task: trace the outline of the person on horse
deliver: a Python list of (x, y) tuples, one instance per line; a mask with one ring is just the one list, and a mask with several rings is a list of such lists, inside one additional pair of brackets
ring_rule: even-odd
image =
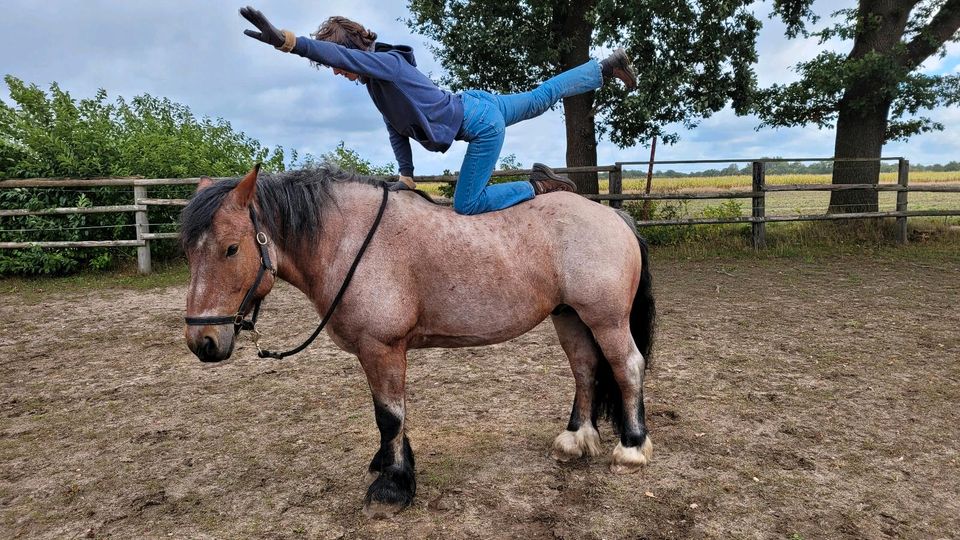
[(594, 90), (612, 78), (620, 79), (629, 90), (636, 86), (636, 76), (627, 54), (620, 48), (602, 61), (593, 60), (551, 78), (532, 91), (499, 96), (477, 89), (455, 94), (439, 88), (416, 68), (412, 47), (376, 42), (377, 34), (344, 17), (329, 17), (309, 39), (273, 26), (260, 11), (248, 6), (240, 9), (240, 14), (260, 31), (244, 30), (246, 35), (281, 50), (305, 57), (318, 67), (329, 66), (336, 74), (364, 84), (374, 103), (383, 116), (399, 169), (401, 182), (410, 188), (415, 187), (410, 139), (414, 139), (429, 151), (445, 152), (455, 139), (469, 142), (455, 189), (453, 205), (458, 214), (476, 214), (504, 209), (544, 193), (556, 191), (577, 191), (574, 183), (542, 164), (534, 164), (530, 180), (488, 185), (503, 144), (505, 127), (541, 115), (562, 98)]

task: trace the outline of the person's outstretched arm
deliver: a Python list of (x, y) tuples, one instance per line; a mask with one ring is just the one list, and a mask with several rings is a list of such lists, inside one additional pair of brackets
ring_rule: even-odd
[(394, 55), (351, 49), (334, 43), (303, 37), (298, 37), (289, 30), (280, 30), (273, 26), (259, 10), (248, 6), (239, 10), (242, 16), (259, 29), (259, 31), (244, 30), (245, 35), (271, 45), (281, 51), (292, 52), (318, 63), (374, 79), (389, 80), (394, 79), (399, 68), (401, 59)]

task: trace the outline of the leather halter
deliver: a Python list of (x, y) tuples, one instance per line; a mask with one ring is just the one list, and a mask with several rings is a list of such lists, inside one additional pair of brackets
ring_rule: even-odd
[(186, 325), (211, 325), (234, 324), (234, 335), (238, 335), (241, 330), (247, 330), (253, 333), (255, 343), (258, 349), (258, 357), (280, 359), (301, 352), (314, 341), (329, 321), (334, 311), (341, 301), (364, 254), (381, 222), (389, 196), (389, 188), (384, 184), (382, 200), (376, 218), (362, 244), (336, 296), (313, 334), (299, 346), (284, 352), (275, 352), (261, 349), (257, 341), (259, 334), (255, 328), (262, 298), (255, 301), (251, 320), (244, 319), (245, 309), (261, 282), (267, 269), (275, 275), (277, 270), (272, 267), (267, 248), (268, 240), (265, 234), (260, 231), (255, 210), (251, 204), (250, 208), (250, 216), (252, 220), (261, 257), (261, 265), (254, 283), (247, 292), (236, 314), (231, 316), (185, 317)]
[(277, 270), (272, 266), (267, 247), (268, 241), (267, 235), (260, 230), (255, 209), (251, 203), (249, 210), (250, 216), (255, 232), (255, 238), (260, 254), (261, 264), (254, 282), (245, 295), (235, 315), (225, 316), (185, 317), (186, 324), (194, 326), (234, 324), (234, 335), (238, 335), (241, 330), (255, 331), (255, 326), (259, 312), (262, 299), (258, 299), (254, 304), (252, 317), (249, 321), (243, 317), (248, 310), (248, 305), (262, 281), (263, 277), (268, 270), (275, 275)]

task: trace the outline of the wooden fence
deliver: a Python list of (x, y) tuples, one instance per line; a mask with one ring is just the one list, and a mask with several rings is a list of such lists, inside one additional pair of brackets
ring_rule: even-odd
[[(657, 161), (656, 165), (743, 163), (752, 163), (752, 189), (714, 192), (664, 193), (623, 193), (622, 186), (624, 166), (650, 164), (644, 161), (619, 162), (606, 166), (557, 168), (560, 173), (592, 172), (607, 173), (608, 193), (584, 196), (597, 201), (607, 201), (611, 206), (619, 208), (624, 201), (665, 200), (751, 199), (751, 216), (711, 218), (663, 219), (638, 222), (638, 226), (750, 223), (752, 227), (752, 241), (755, 248), (760, 249), (766, 246), (766, 223), (775, 222), (883, 218), (897, 218), (898, 240), (904, 244), (907, 239), (907, 218), (921, 216), (960, 216), (960, 208), (951, 210), (908, 210), (908, 192), (931, 192), (960, 193), (960, 186), (942, 185), (909, 185), (909, 163), (905, 158), (881, 158), (881, 162), (896, 160), (898, 167), (897, 183), (833, 185), (829, 184), (767, 185), (766, 180), (766, 165), (771, 162), (838, 161), (876, 162), (875, 158), (840, 160), (831, 158)], [(53, 187), (60, 188), (133, 187), (133, 204), (125, 205), (41, 209), (37, 210), (19, 209), (0, 210), (0, 217), (133, 212), (135, 219), (135, 238), (123, 240), (62, 242), (0, 242), (0, 250), (35, 247), (48, 248), (137, 247), (139, 272), (148, 274), (151, 270), (150, 240), (177, 238), (178, 232), (151, 233), (147, 210), (152, 206), (185, 206), (188, 200), (149, 198), (149, 187), (197, 184), (199, 178), (161, 179), (145, 179), (137, 177), (81, 180), (69, 179), (17, 179), (0, 181), (0, 189)], [(896, 210), (879, 212), (774, 216), (765, 215), (767, 193), (794, 191), (833, 191), (838, 190), (897, 191)], [(418, 176), (416, 181), (456, 183), (456, 176)], [(528, 175), (530, 170), (494, 171), (493, 177)]]

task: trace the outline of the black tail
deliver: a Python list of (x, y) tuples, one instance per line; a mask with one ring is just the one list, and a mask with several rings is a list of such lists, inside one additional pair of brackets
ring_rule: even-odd
[[(648, 247), (646, 241), (638, 236), (641, 252), (641, 273), (639, 286), (634, 298), (630, 316), (631, 333), (635, 342), (645, 361), (645, 369), (649, 367), (654, 339), (656, 319), (655, 299), (653, 295), (652, 276), (649, 267)], [(595, 388), (593, 409), (594, 415), (610, 419), (618, 433), (624, 433), (624, 420), (622, 394), (613, 374), (610, 364), (605, 359), (598, 364), (595, 377)]]

